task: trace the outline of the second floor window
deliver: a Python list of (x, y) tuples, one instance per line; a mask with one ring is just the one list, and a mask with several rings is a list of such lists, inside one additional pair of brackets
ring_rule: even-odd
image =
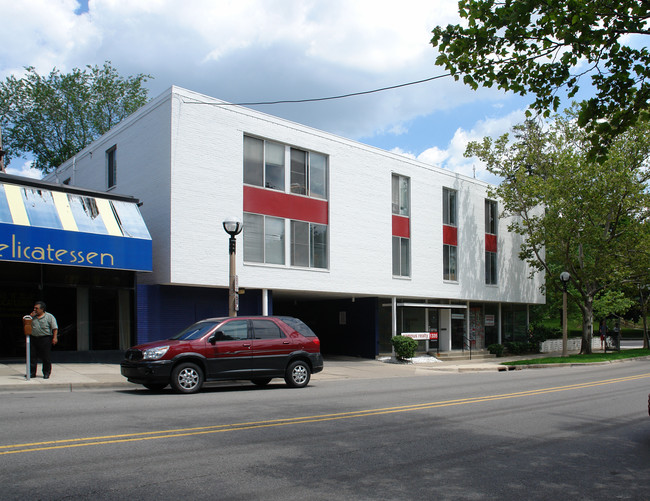
[(285, 263), (285, 238), (284, 219), (274, 217), (245, 213), (243, 222), (244, 232), (244, 261), (281, 265)]
[(457, 247), (452, 245), (443, 245), (443, 280), (456, 281), (458, 280), (457, 271)]
[(392, 272), (395, 277), (410, 277), (410, 239), (394, 236), (392, 238), (392, 258), (393, 268)]
[(296, 221), (291, 221), (291, 265), (305, 267), (326, 269), (328, 265), (327, 238), (327, 226), (319, 224)]
[(116, 184), (116, 167), (117, 169), (116, 160), (116, 146), (114, 146), (106, 151), (107, 182), (107, 188), (113, 188)]

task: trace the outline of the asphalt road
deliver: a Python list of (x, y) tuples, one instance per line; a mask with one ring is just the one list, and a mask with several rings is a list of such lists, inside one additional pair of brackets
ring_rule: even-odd
[(646, 407), (650, 387), (650, 366), (646, 360), (601, 366), (498, 372), (312, 382), (306, 389), (288, 389), (279, 381), (262, 390), (249, 385), (218, 384), (196, 395), (177, 395), (167, 391), (153, 393), (143, 390), (7, 393), (0, 395), (0, 500), (124, 499), (315, 500), (321, 499), (560, 500), (648, 499), (650, 495), (650, 418)]

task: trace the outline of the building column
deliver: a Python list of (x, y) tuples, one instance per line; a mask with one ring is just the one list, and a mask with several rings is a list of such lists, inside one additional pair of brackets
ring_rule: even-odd
[(268, 312), (269, 310), (268, 306), (269, 298), (268, 289), (263, 289), (262, 292), (262, 315), (264, 316), (268, 316)]
[(498, 344), (503, 344), (502, 341), (502, 303), (498, 303), (498, 320), (497, 324), (498, 328)]
[[(397, 336), (397, 298), (392, 296), (391, 301), (391, 338)], [(395, 357), (395, 351), (394, 347), (391, 342), (391, 349), (392, 357)]]

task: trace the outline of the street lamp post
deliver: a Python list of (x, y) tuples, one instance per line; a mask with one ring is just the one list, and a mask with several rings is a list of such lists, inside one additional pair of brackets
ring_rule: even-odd
[(223, 229), (230, 235), (229, 244), (229, 255), (230, 259), (229, 268), (229, 317), (236, 317), (239, 309), (238, 294), (238, 282), (236, 272), (236, 235), (242, 231), (243, 225), (241, 219), (234, 217), (229, 217), (223, 221)]
[(567, 304), (567, 291), (568, 283), (570, 279), (570, 274), (565, 271), (560, 274), (560, 279), (562, 284), (563, 290), (563, 336), (562, 353), (562, 357), (566, 357), (568, 355), (567, 351), (568, 337)]

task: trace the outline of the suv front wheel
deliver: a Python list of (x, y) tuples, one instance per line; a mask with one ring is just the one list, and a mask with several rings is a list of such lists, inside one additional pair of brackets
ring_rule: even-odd
[(171, 385), (177, 392), (184, 393), (196, 393), (202, 386), (204, 377), (203, 372), (200, 367), (193, 363), (187, 362), (178, 364), (172, 371), (171, 378)]
[(305, 387), (309, 383), (310, 377), (310, 369), (308, 364), (301, 360), (291, 362), (287, 368), (285, 376), (285, 380), (286, 384), (292, 387), (299, 388)]

